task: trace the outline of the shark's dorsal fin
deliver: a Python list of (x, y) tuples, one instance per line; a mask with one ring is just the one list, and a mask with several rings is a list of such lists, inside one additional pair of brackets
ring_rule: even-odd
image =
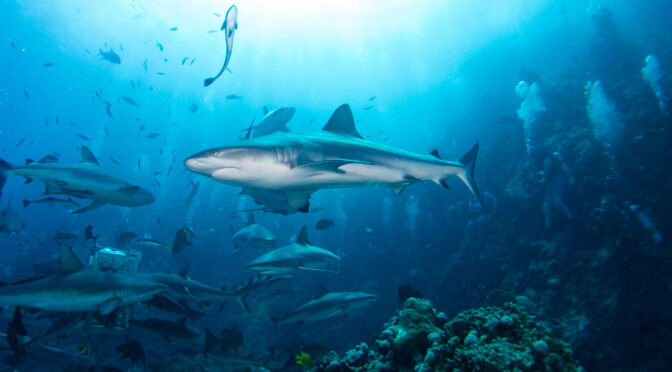
[(317, 299), (324, 296), (330, 292), (327, 289), (327, 288), (320, 284), (320, 285), (317, 286), (315, 295), (313, 299)]
[(268, 107), (264, 105), (262, 111), (264, 116), (268, 114), (269, 112), (269, 111)]
[(249, 226), (255, 223), (254, 215), (252, 211), (248, 212), (247, 226)]
[(60, 249), (60, 257), (59, 261), (60, 265), (60, 273), (68, 273), (83, 270), (84, 266), (74, 253), (71, 247), (62, 246)]
[(190, 267), (190, 263), (187, 263), (183, 268), (177, 275), (184, 279), (189, 279), (189, 275), (188, 275)]
[(440, 155), (438, 149), (434, 149), (434, 150), (430, 152), (431, 155), (438, 159), (442, 159), (443, 161), (443, 159)]
[(26, 158), (25, 161), (25, 165), (28, 165), (34, 163), (35, 161), (29, 158)]
[(302, 245), (310, 245), (307, 235), (307, 227), (305, 224), (300, 231), (300, 232), (297, 238), (296, 243)]
[(99, 164), (96, 158), (91, 151), (87, 146), (82, 145), (81, 148), (81, 162), (92, 163), (97, 165)]
[(335, 134), (351, 136), (359, 138), (364, 138), (357, 132), (351, 110), (349, 104), (343, 104), (336, 109), (327, 123), (323, 128), (323, 130)]

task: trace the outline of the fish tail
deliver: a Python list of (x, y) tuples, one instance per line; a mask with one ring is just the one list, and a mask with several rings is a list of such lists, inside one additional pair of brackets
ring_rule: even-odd
[(484, 206), (486, 205), (483, 200), (479, 189), (474, 179), (475, 165), (478, 153), (479, 147), (478, 141), (475, 145), (460, 158), (459, 162), (464, 166), (465, 172), (459, 173), (458, 176), (465, 184), (475, 197), (476, 196), (480, 203)]
[(26, 208), (30, 203), (30, 201), (24, 199), (22, 202), (23, 207)]
[(247, 298), (253, 286), (253, 283), (254, 279), (250, 279), (250, 281), (236, 292), (234, 295), (236, 299), (241, 306), (247, 313), (251, 313), (251, 310), (247, 302)]

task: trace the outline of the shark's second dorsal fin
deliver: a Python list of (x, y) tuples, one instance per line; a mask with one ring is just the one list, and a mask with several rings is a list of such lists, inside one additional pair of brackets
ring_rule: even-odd
[(254, 215), (252, 211), (251, 211), (249, 212), (248, 213), (247, 226), (253, 225), (255, 222)]
[(351, 136), (359, 138), (364, 138), (357, 132), (351, 110), (349, 104), (343, 104), (336, 109), (327, 123), (323, 128), (323, 130), (335, 134)]
[(296, 243), (302, 245), (310, 245), (307, 235), (307, 227), (305, 224), (300, 231), (300, 232), (297, 238)]
[(97, 165), (99, 164), (96, 158), (91, 151), (87, 146), (82, 145), (81, 148), (81, 162), (92, 163)]
[(443, 161), (443, 159), (440, 155), (438, 149), (434, 149), (434, 150), (430, 152), (430, 156), (431, 155), (438, 159), (442, 159)]
[(84, 266), (74, 253), (71, 247), (62, 246), (60, 249), (60, 253), (61, 255), (59, 260), (60, 266), (60, 273), (69, 273), (79, 271), (85, 268)]
[(187, 263), (183, 268), (177, 275), (184, 279), (188, 279), (189, 277), (190, 263)]

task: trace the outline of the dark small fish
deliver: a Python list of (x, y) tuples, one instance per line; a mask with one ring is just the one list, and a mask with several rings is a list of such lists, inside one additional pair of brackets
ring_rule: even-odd
[(219, 345), (223, 353), (229, 350), (233, 350), (237, 353), (239, 348), (242, 346), (244, 339), (243, 334), (235, 325), (233, 328), (222, 330), (219, 337), (217, 337), (206, 328), (206, 343), (204, 353), (207, 353)]
[(151, 180), (153, 181), (153, 185), (155, 188), (159, 188), (161, 187), (161, 183), (157, 180), (155, 179)]
[(45, 67), (50, 67), (54, 66), (54, 63), (43, 63), (42, 66)]
[(138, 159), (137, 164), (138, 169), (141, 169), (141, 159)]
[(59, 115), (56, 115), (55, 125), (58, 126), (59, 124)]
[(162, 53), (164, 50), (164, 48), (162, 44), (157, 41), (156, 40), (156, 45)]
[(189, 58), (190, 57), (184, 57), (181, 62), (181, 65), (184, 65), (185, 63)]
[(120, 164), (117, 160), (110, 156), (109, 158), (110, 160), (111, 161), (116, 164), (118, 165)]
[(222, 16), (218, 13), (214, 12), (215, 13), (211, 13), (217, 17), (221, 17)]
[(111, 111), (111, 103), (108, 101), (101, 101), (102, 103), (106, 105), (106, 112), (108, 116), (114, 119), (114, 117)]
[(164, 76), (166, 74), (163, 72), (157, 72), (156, 75)]
[(216, 29), (212, 30), (209, 30), (206, 32), (211, 33), (216, 33), (220, 31)]
[(6, 337), (8, 345), (13, 354), (17, 357), (21, 357), (26, 355), (26, 346), (20, 336), (27, 336), (27, 332), (22, 322), (21, 311), (20, 307), (18, 305), (15, 309), (13, 319), (8, 325), (7, 333)]
[(105, 135), (108, 136), (109, 136), (109, 131), (107, 126), (104, 126)]
[(29, 95), (27, 90), (23, 89), (24, 95), (26, 99), (29, 99)]
[(15, 147), (19, 147), (20, 145), (24, 143), (26, 138), (24, 137), (22, 138), (18, 141), (18, 142)]
[(321, 219), (316, 223), (315, 228), (318, 230), (324, 230), (334, 226), (334, 222), (333, 219)]
[(216, 79), (220, 77), (222, 73), (226, 70), (232, 54), (234, 35), (235, 30), (238, 28), (237, 21), (238, 10), (236, 6), (232, 5), (227, 11), (225, 18), (220, 30), (225, 30), (226, 42), (226, 55), (224, 63), (222, 67), (216, 76), (208, 78), (204, 80), (204, 87), (211, 85)]
[(398, 287), (398, 297), (400, 301), (401, 302), (405, 302), (407, 299), (412, 297), (421, 299), (424, 298), (423, 294), (418, 290), (411, 285), (409, 284), (405, 284)]
[(137, 234), (133, 232), (120, 232), (120, 233), (117, 239), (117, 243), (120, 247), (120, 245), (124, 245), (130, 242), (137, 237)]
[(145, 59), (142, 64), (142, 65), (144, 68), (145, 73), (147, 73), (147, 61), (149, 60)]
[(194, 61), (195, 63), (196, 57), (195, 57), (191, 60), (190, 65), (193, 65)]
[(131, 80), (130, 83), (133, 89), (134, 88), (135, 90), (135, 84), (133, 80)]
[(155, 133), (150, 133), (145, 135), (145, 138), (150, 139), (156, 138), (161, 134), (157, 132), (153, 132)]
[(169, 176), (173, 168), (173, 166), (171, 165), (168, 170), (167, 172), (167, 176)]
[(166, 58), (164, 58), (163, 62), (164, 60), (164, 63), (168, 62), (168, 59)]
[(134, 106), (138, 107), (139, 106), (132, 98), (125, 96), (120, 97), (127, 103)]
[(370, 110), (374, 108), (374, 106), (372, 105), (370, 106), (364, 107), (363, 110)]
[(91, 138), (88, 136), (81, 134), (78, 133), (77, 136), (82, 139), (87, 141), (91, 141)]
[(192, 113), (192, 114), (196, 112), (199, 108), (196, 104), (192, 103), (189, 108), (190, 113)]
[(85, 239), (86, 240), (94, 240), (94, 242), (96, 241), (99, 235), (93, 235), (93, 226), (89, 225), (87, 225), (85, 229), (85, 235), (84, 233)]
[(175, 239), (172, 246), (172, 253), (175, 254), (179, 253), (187, 247), (193, 244), (192, 239), (194, 238), (194, 234), (192, 230), (186, 225), (181, 228), (176, 232)]
[(234, 94), (230, 94), (225, 97), (228, 100), (239, 100), (243, 98), (243, 96), (241, 96)]
[(178, 29), (178, 27), (176, 26), (172, 27), (168, 30), (173, 31), (177, 31)]
[(119, 55), (114, 52), (112, 48), (110, 48), (110, 50), (106, 52), (103, 52), (100, 48), (98, 56), (101, 56), (103, 60), (105, 60), (114, 64), (120, 64), (121, 62)]
[(187, 205), (190, 203), (197, 193), (200, 187), (200, 181), (194, 184), (188, 199), (185, 204)]
[(55, 234), (51, 236), (51, 239), (55, 241), (59, 241), (76, 240), (78, 239), (77, 236), (71, 233), (67, 232), (56, 232)]
[(10, 39), (9, 41), (11, 46), (14, 50), (17, 50), (17, 48), (14, 42), (12, 42), (14, 41)]
[(120, 359), (128, 358), (133, 364), (137, 361), (141, 361), (144, 366), (146, 362), (144, 351), (142, 347), (138, 341), (134, 339), (127, 339), (126, 342), (120, 345), (116, 348), (117, 352), (121, 354)]

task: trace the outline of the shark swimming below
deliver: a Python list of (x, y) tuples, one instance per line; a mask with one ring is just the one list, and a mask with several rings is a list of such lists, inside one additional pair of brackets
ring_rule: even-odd
[(340, 261), (339, 257), (330, 251), (311, 245), (308, 240), (307, 235), (307, 227), (303, 226), (295, 243), (272, 250), (254, 260), (247, 265), (247, 268), (260, 274), (268, 276), (279, 275), (292, 274), (304, 271), (312, 271), (335, 272)]
[(154, 197), (150, 192), (131, 183), (114, 173), (101, 167), (93, 154), (86, 146), (81, 146), (81, 161), (77, 163), (65, 163), (50, 161), (29, 162), (22, 166), (12, 166), (0, 158), (0, 190), (4, 185), (9, 176), (14, 175), (23, 176), (29, 183), (33, 180), (42, 181), (46, 187), (45, 194), (67, 195), (78, 198), (92, 200), (92, 204), (71, 213), (80, 213), (87, 212), (107, 204), (111, 204), (130, 207), (146, 205), (154, 202)]
[(361, 292), (331, 292), (308, 302), (291, 311), (283, 317), (279, 318), (271, 318), (274, 325), (287, 324), (295, 322), (299, 324), (327, 319), (339, 315), (348, 315), (354, 311), (365, 307), (378, 298), (377, 295)]
[(246, 248), (263, 249), (270, 249), (275, 248), (276, 238), (274, 234), (264, 227), (254, 222), (254, 216), (251, 211), (249, 214), (247, 226), (235, 233), (232, 239), (234, 246), (234, 251), (238, 251)]
[(357, 132), (349, 105), (345, 104), (338, 107), (320, 133), (281, 133), (245, 140), (235, 145), (202, 151), (186, 159), (185, 166), (192, 172), (207, 176), (221, 183), (243, 187), (243, 193), (250, 195), (260, 204), (265, 205), (267, 211), (285, 214), (309, 211), (309, 198), (312, 193), (323, 188), (340, 188), (384, 185), (400, 194), (407, 186), (423, 181), (432, 181), (448, 189), (446, 179), (454, 175), (461, 179), (470, 191), (480, 200), (480, 194), (474, 179), (475, 163), (478, 151), (478, 143), (457, 161), (448, 161), (441, 158), (436, 150), (428, 155), (418, 154), (366, 140)]

